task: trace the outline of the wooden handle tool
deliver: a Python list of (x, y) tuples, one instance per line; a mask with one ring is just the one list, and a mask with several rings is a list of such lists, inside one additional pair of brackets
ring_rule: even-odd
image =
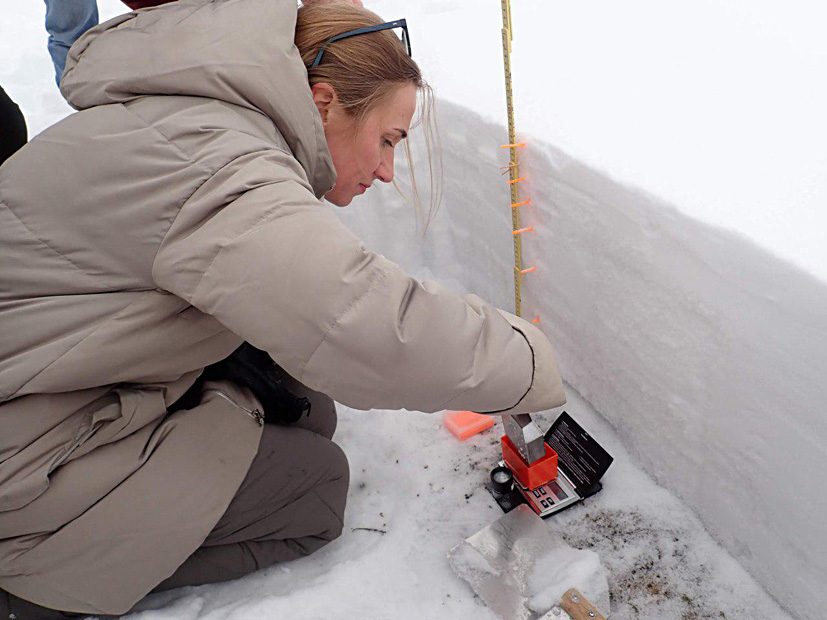
[(559, 606), (574, 620), (607, 620), (577, 589), (570, 589), (564, 594)]

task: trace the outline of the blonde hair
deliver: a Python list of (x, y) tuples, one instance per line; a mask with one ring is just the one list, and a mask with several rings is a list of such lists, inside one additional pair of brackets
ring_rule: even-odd
[(430, 189), (430, 207), (425, 215), (416, 180), (409, 141), (405, 140), (405, 150), (412, 190), (412, 198), (405, 197), (394, 179), (394, 185), (405, 200), (414, 205), (417, 211), (425, 220), (425, 231), (438, 210), (441, 200), (443, 175), (438, 131), (436, 127), (433, 91), (424, 79), (418, 66), (408, 55), (403, 43), (391, 30), (387, 30), (345, 38), (326, 46), (320, 65), (310, 68), (324, 43), (330, 38), (351, 30), (380, 24), (384, 21), (373, 12), (347, 4), (330, 2), (299, 7), (295, 38), (295, 43), (308, 71), (309, 85), (325, 82), (332, 86), (342, 107), (360, 123), (371, 110), (386, 100), (397, 88), (406, 84), (414, 84), (419, 95), (418, 109), (420, 114), (411, 127), (422, 126), (428, 156)]

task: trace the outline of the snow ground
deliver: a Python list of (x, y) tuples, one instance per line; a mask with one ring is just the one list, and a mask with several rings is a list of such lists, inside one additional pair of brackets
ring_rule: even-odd
[[(152, 608), (129, 616), (130, 620), (237, 620), (269, 618), (358, 620), (362, 618), (404, 620), (472, 618), (496, 620), (496, 616), (475, 596), (468, 585), (451, 573), (445, 555), (450, 548), (503, 514), (482, 486), (498, 456), (497, 426), (461, 444), (442, 426), (441, 416), (402, 411), (355, 411), (340, 406), (340, 425), (335, 438), (350, 458), (352, 479), (343, 536), (315, 555), (286, 565), (273, 567), (232, 583), (180, 590), (151, 597), (142, 604)], [(603, 492), (546, 521), (573, 546), (595, 550), (610, 573), (613, 620), (787, 620), (791, 619), (706, 532), (696, 516), (673, 495), (658, 486), (638, 468), (612, 428), (568, 385), (569, 403), (564, 408), (607, 448), (616, 460), (605, 477)], [(555, 417), (550, 414), (541, 418), (545, 428)]]

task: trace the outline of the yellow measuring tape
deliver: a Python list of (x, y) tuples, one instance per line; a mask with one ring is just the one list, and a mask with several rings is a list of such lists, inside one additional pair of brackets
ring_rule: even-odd
[(510, 0), (502, 0), (502, 17), (503, 21), (502, 38), (508, 120), (509, 143), (501, 148), (508, 148), (510, 152), (510, 162), (508, 167), (511, 198), (513, 246), (514, 252), (514, 280), (515, 312), (516, 316), (522, 316), (522, 301), (521, 288), (522, 278), (525, 272), (522, 266), (522, 250), (521, 235), (516, 233), (520, 230), (520, 207), (529, 204), (531, 201), (520, 201), (519, 190), (519, 184), (525, 178), (519, 176), (519, 163), (518, 150), (525, 143), (517, 143), (514, 118), (511, 67), (511, 47), (512, 37)]

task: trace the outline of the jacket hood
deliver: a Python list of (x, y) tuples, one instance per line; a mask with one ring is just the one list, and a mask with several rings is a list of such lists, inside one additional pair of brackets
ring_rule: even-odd
[(149, 95), (179, 95), (211, 98), (259, 111), (272, 120), (306, 173), (318, 198), (332, 188), (336, 177), (320, 117), (313, 101), (306, 70), (294, 42), (297, 8), (295, 0), (179, 0), (153, 9), (125, 14), (102, 24), (85, 33), (71, 49), (61, 84), (61, 91), (71, 106), (78, 110), (114, 103), (123, 103)]

